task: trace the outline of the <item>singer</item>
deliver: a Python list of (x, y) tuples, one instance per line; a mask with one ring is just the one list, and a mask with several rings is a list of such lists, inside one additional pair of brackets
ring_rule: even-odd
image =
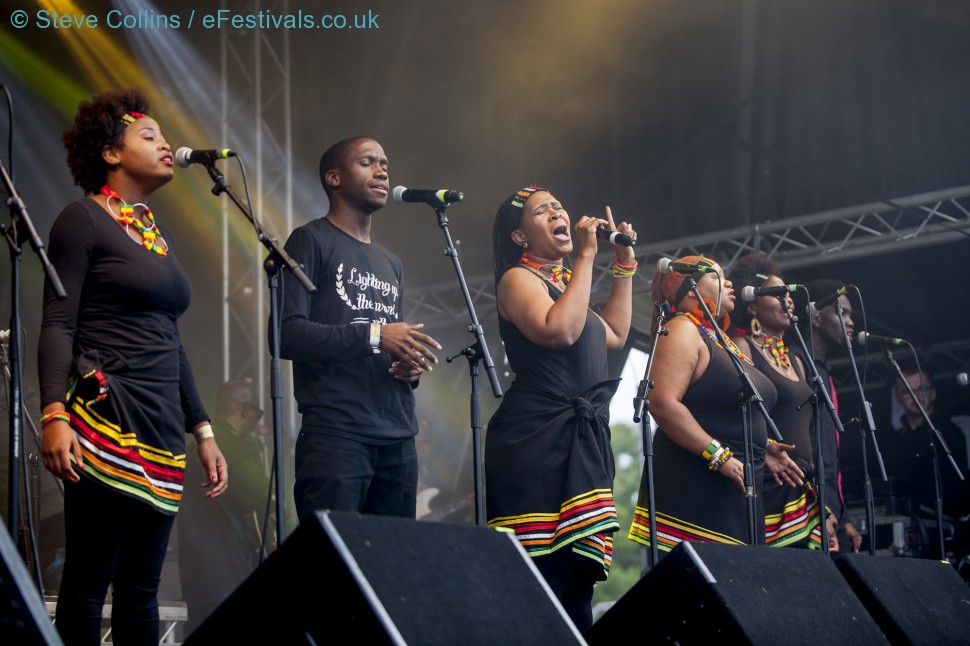
[[(548, 190), (531, 185), (511, 195), (498, 209), (492, 232), (499, 329), (515, 378), (487, 427), (484, 463), (488, 525), (513, 530), (581, 633), (592, 625), (592, 598), (595, 582), (606, 579), (611, 561), (613, 535), (619, 528), (612, 494), (614, 463), (610, 444), (609, 403), (620, 379), (610, 378), (606, 352), (620, 350), (626, 342), (632, 318), (632, 277), (637, 267), (631, 247), (615, 243), (614, 279), (606, 304), (599, 313), (590, 308), (593, 270), (598, 244), (596, 230), (599, 225), (635, 237), (635, 230), (623, 221), (616, 227), (609, 206), (602, 217), (581, 216), (574, 225), (560, 202)], [(569, 254), (576, 250), (576, 262), (570, 265)]]
[[(791, 329), (791, 322), (778, 297), (762, 296), (735, 311), (733, 317), (735, 343), (773, 384), (778, 392), (778, 398), (770, 413), (785, 441), (783, 445), (791, 459), (787, 470), (767, 456), (764, 486), (766, 535), (765, 544), (769, 546), (821, 549), (820, 509), (816, 498), (812, 408), (808, 403), (814, 391), (806, 377), (806, 369), (800, 358), (790, 354), (783, 335)], [(741, 257), (730, 267), (729, 276), (732, 283), (741, 290), (748, 286), (756, 288), (784, 286), (785, 282), (776, 263), (765, 255), (756, 253)], [(790, 295), (784, 295), (788, 310), (795, 311)], [(832, 521), (830, 547), (834, 548), (835, 528)]]
[(80, 103), (73, 125), (63, 136), (69, 169), (87, 198), (69, 204), (58, 216), (50, 232), (49, 257), (64, 283), (68, 298), (59, 301), (46, 283), (38, 362), (43, 412), (40, 418), (44, 467), (65, 482), (66, 561), (57, 601), (56, 627), (66, 644), (100, 644), (102, 609), (109, 584), (113, 591), (111, 625), (114, 642), (147, 644), (159, 642), (157, 591), (169, 537), (182, 494), (187, 432), (193, 432), (211, 499), (227, 489), (227, 465), (216, 443), (179, 335), (177, 320), (190, 304), (191, 291), (188, 277), (179, 265), (171, 233), (158, 226), (147, 204), (151, 195), (173, 178), (173, 154), (156, 121), (147, 115), (148, 104), (140, 89), (109, 92)]
[[(649, 509), (649, 493), (645, 476), (641, 480), (639, 496), (629, 538), (650, 546), (650, 513), (655, 513), (659, 551), (668, 552), (684, 541), (704, 541), (740, 545), (749, 543), (748, 507), (745, 493), (743, 423), (738, 398), (739, 382), (737, 369), (719, 341), (683, 274), (672, 272), (655, 275), (652, 289), (655, 304), (667, 301), (675, 315), (667, 325), (668, 335), (659, 337), (653, 363), (654, 390), (651, 399), (651, 415), (660, 427), (654, 439), (655, 491), (656, 510)], [(716, 321), (726, 331), (735, 303), (735, 291), (716, 262), (700, 256), (688, 256), (678, 261), (710, 267), (715, 271), (699, 271), (691, 276)], [(764, 511), (761, 494), (768, 433), (763, 415), (751, 415), (752, 426), (756, 537), (759, 543), (764, 543)], [(744, 366), (769, 411), (775, 405), (776, 391), (771, 382), (754, 367), (751, 359), (725, 337), (729, 350)], [(781, 460), (785, 451), (774, 448)]]
[[(832, 401), (838, 413), (838, 400), (835, 381), (831, 378), (828, 360), (837, 349), (845, 347), (842, 329), (843, 324), (850, 336), (854, 335), (854, 323), (852, 319), (852, 306), (847, 296), (839, 295), (837, 300), (841, 307), (842, 319), (841, 324), (834, 301), (818, 310), (814, 315), (808, 315), (808, 301), (821, 302), (845, 286), (843, 281), (825, 278), (806, 282), (807, 298), (805, 289), (796, 293), (796, 311), (806, 313), (797, 319), (810, 348), (814, 348), (814, 361), (819, 375), (829, 389)], [(861, 535), (848, 515), (842, 488), (841, 441), (837, 428), (827, 410), (821, 404), (816, 411), (821, 427), (822, 455), (826, 485), (824, 502), (837, 524), (838, 553), (858, 553), (862, 542)], [(810, 359), (801, 355), (799, 347), (793, 350), (805, 363)]]
[(385, 206), (389, 192), (388, 160), (381, 145), (372, 138), (354, 137), (337, 142), (321, 155), (320, 178), (330, 206), (325, 215), (293, 230), (284, 247), (301, 265), (318, 289), (311, 294), (296, 281), (285, 282), (281, 318), (281, 358), (293, 361), (294, 394), (302, 414), (302, 427), (296, 442), (294, 498), (300, 520), (322, 508), (326, 509), (415, 518), (418, 469), (415, 439), (418, 429), (413, 391), (421, 375), (430, 371), (438, 361), (432, 350), (442, 347), (422, 330), (423, 324), (403, 322), (404, 283), (402, 261), (372, 239), (372, 214)]

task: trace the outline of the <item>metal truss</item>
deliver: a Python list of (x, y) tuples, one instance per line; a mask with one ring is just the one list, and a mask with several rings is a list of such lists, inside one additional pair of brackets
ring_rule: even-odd
[[(245, 137), (244, 144), (256, 166), (250, 178), (254, 213), (272, 228), (292, 229), (293, 193), (290, 67), (288, 30), (220, 30), (222, 93), (223, 141)], [(262, 266), (267, 251), (254, 235), (241, 244), (232, 240), (229, 222), (243, 217), (227, 198), (223, 203), (223, 379), (250, 378), (258, 391), (264, 410), (270, 359), (265, 338), (262, 334), (266, 324), (268, 308), (267, 278)], [(288, 11), (288, 1), (268, 2), (253, 0), (246, 9), (255, 13), (266, 8), (281, 14)], [(229, 79), (236, 80), (230, 87)]]
[[(970, 236), (970, 185), (817, 213), (771, 222), (765, 222), (637, 246), (637, 258), (641, 269), (634, 278), (634, 294), (649, 292), (657, 261), (663, 257), (672, 258), (702, 253), (728, 265), (747, 253), (761, 252), (775, 259), (787, 270), (812, 265), (889, 253), (903, 249), (938, 244)], [(444, 283), (411, 290), (408, 317), (419, 320), (443, 316), (462, 318), (467, 312), (465, 302), (453, 283)], [(494, 307), (493, 275), (474, 276), (466, 281), (475, 305)], [(593, 294), (605, 294), (611, 278), (612, 253), (598, 255), (594, 275)]]

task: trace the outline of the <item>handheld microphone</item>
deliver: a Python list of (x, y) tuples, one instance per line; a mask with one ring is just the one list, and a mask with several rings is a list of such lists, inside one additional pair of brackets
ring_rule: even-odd
[(861, 331), (855, 336), (861, 346), (883, 347), (892, 346), (896, 346), (909, 343), (905, 339), (899, 338), (892, 338), (871, 334), (865, 331)]
[(631, 247), (636, 245), (636, 240), (631, 236), (615, 231), (611, 231), (603, 227), (598, 227), (596, 230), (596, 237), (601, 240), (607, 240), (612, 243)]
[(185, 168), (194, 163), (209, 164), (218, 160), (236, 156), (236, 153), (230, 149), (208, 150), (196, 150), (186, 147), (180, 147), (175, 154), (175, 161), (180, 167)]
[(409, 189), (403, 186), (396, 186), (392, 192), (392, 197), (393, 201), (399, 204), (408, 203), (424, 203), (434, 206), (447, 205), (463, 200), (463, 193), (459, 191), (442, 189), (443, 190), (413, 189)]
[(832, 293), (817, 301), (809, 302), (806, 308), (806, 313), (810, 316), (814, 316), (818, 315), (821, 309), (836, 302), (840, 296), (845, 294), (852, 285), (845, 285)]
[(762, 287), (756, 288), (752, 286), (745, 286), (741, 292), (741, 297), (743, 301), (752, 302), (757, 298), (763, 296), (783, 296), (789, 293), (794, 293), (801, 286), (797, 284), (786, 285), (767, 287)]
[(696, 273), (716, 273), (715, 268), (707, 265), (686, 263), (674, 261), (668, 258), (661, 258), (657, 263), (657, 272), (663, 274), (672, 272), (676, 272), (685, 275), (690, 275)]

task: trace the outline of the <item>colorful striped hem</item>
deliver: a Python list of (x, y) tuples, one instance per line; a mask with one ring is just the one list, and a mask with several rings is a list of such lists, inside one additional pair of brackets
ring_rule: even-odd
[[(656, 521), (657, 543), (658, 550), (668, 552), (684, 541), (705, 542), (711, 542), (736, 545), (746, 545), (746, 543), (727, 535), (716, 532), (658, 512)], [(630, 540), (649, 546), (651, 544), (649, 528), (650, 517), (649, 510), (638, 505), (635, 509), (634, 519), (628, 536)]]
[(117, 424), (93, 412), (78, 398), (70, 404), (71, 425), (78, 438), (85, 466), (83, 473), (124, 494), (145, 501), (164, 513), (171, 515), (176, 514), (181, 498), (186, 456), (175, 456), (170, 452), (143, 444), (139, 441), (134, 433), (123, 433)]
[(822, 549), (822, 534), (820, 524), (820, 516), (817, 498), (810, 485), (806, 485), (802, 494), (799, 498), (786, 504), (782, 513), (766, 515), (766, 544), (775, 547), (783, 547), (801, 543), (812, 549)]
[(528, 554), (533, 557), (547, 555), (568, 545), (576, 553), (593, 559), (602, 564), (605, 571), (609, 570), (612, 560), (613, 533), (620, 530), (611, 489), (598, 489), (575, 497), (563, 503), (559, 513), (534, 513), (495, 518), (488, 521), (490, 527), (511, 529)]

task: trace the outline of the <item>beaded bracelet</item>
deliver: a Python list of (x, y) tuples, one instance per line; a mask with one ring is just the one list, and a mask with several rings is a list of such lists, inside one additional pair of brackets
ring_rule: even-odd
[(192, 433), (195, 438), (197, 443), (199, 443), (206, 439), (214, 437), (214, 433), (210, 424), (204, 424), (204, 425), (192, 430)]
[(702, 452), (702, 457), (706, 460), (710, 460), (721, 445), (720, 442), (713, 438), (711, 442)]
[(621, 264), (615, 260), (611, 268), (615, 278), (627, 277), (631, 277), (636, 273), (636, 269), (638, 265), (638, 261), (634, 260), (633, 264), (629, 266)]
[(714, 471), (718, 471), (733, 455), (732, 451), (727, 447), (722, 447), (717, 450), (717, 451), (708, 463), (709, 470)]
[(56, 411), (46, 414), (42, 414), (39, 419), (39, 422), (42, 429), (55, 420), (59, 420), (70, 423), (70, 415), (65, 411)]

